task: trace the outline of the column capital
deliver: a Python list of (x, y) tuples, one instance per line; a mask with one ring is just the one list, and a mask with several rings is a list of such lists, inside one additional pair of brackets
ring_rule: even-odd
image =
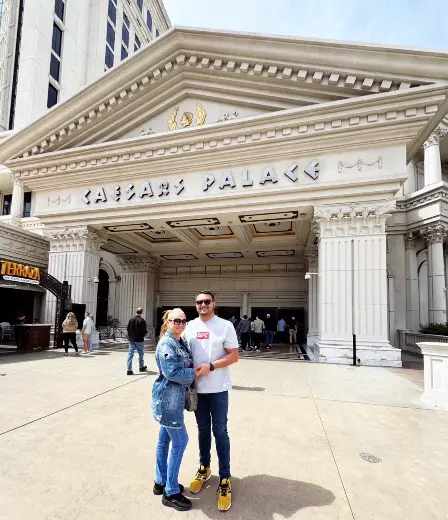
[(424, 148), (426, 149), (431, 146), (436, 145), (440, 145), (441, 142), (448, 132), (448, 128), (440, 125), (436, 127), (436, 128), (424, 143)]
[(23, 180), (20, 173), (10, 173), (9, 176), (11, 183), (16, 186), (23, 188), (24, 184)]
[(154, 273), (155, 269), (161, 264), (157, 260), (153, 259), (149, 256), (128, 255), (130, 256), (121, 256), (117, 257), (117, 259), (122, 268), (124, 273), (130, 273), (145, 272)]
[(45, 231), (44, 234), (50, 241), (50, 252), (70, 252), (83, 251), (98, 255), (102, 245), (106, 243), (107, 239), (107, 232), (90, 229), (86, 226), (82, 226), (80, 227), (66, 228), (50, 230)]
[(407, 250), (416, 248), (416, 245), (419, 238), (417, 234), (418, 233), (409, 232), (404, 235), (405, 249)]
[(310, 270), (317, 267), (318, 255), (318, 249), (316, 248), (309, 248), (305, 250), (304, 256), (306, 261)]
[(390, 216), (390, 211), (395, 209), (395, 200), (392, 200), (387, 203), (369, 206), (362, 204), (351, 203), (349, 207), (345, 206), (319, 207), (314, 207), (314, 223), (321, 238), (325, 237), (352, 236), (379, 234), (385, 234), (386, 219)]
[(423, 236), (426, 240), (428, 244), (443, 243), (448, 236), (448, 228), (443, 225), (433, 225), (435, 226), (430, 226), (421, 232)]

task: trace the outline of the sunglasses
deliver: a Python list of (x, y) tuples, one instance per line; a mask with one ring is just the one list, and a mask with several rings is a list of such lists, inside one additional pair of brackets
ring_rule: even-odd
[(182, 319), (177, 318), (173, 319), (168, 320), (178, 326), (179, 325), (186, 325), (187, 321), (186, 319)]
[(210, 299), (205, 299), (203, 300), (198, 300), (196, 301), (196, 305), (201, 306), (202, 304), (207, 305), (207, 306), (211, 304), (212, 300)]

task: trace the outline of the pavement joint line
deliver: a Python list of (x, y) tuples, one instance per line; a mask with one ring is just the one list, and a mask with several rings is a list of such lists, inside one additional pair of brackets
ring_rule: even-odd
[(22, 428), (34, 423), (38, 422), (42, 420), (74, 407), (78, 406), (78, 405), (118, 389), (131, 384), (136, 383), (141, 380), (145, 379), (151, 375), (142, 375), (141, 376), (132, 381), (123, 384), (87, 398), (55, 411), (33, 420), (0, 433), (0, 437), (6, 434)]
[(332, 448), (330, 443), (326, 429), (319, 410), (310, 385), (307, 374), (304, 372), (305, 378), (308, 384), (312, 399), (322, 427), (325, 437), (337, 471), (347, 501), (353, 520), (356, 520), (354, 514), (342, 477)]

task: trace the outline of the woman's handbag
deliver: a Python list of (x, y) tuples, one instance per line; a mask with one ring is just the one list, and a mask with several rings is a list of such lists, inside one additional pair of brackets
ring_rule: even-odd
[(192, 412), (197, 411), (198, 399), (197, 391), (194, 387), (194, 383), (193, 383), (186, 389), (185, 404), (185, 410)]

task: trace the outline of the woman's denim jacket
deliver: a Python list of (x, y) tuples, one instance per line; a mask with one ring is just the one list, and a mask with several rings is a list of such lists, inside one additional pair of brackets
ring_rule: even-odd
[(156, 351), (156, 361), (159, 371), (159, 375), (154, 383), (152, 393), (152, 413), (155, 420), (159, 422), (162, 426), (174, 428), (181, 428), (184, 424), (184, 412), (186, 388), (193, 382), (195, 377), (194, 368), (188, 368), (192, 366), (192, 359), (187, 346), (184, 340), (178, 341), (172, 333), (168, 330), (165, 334), (159, 341)]

